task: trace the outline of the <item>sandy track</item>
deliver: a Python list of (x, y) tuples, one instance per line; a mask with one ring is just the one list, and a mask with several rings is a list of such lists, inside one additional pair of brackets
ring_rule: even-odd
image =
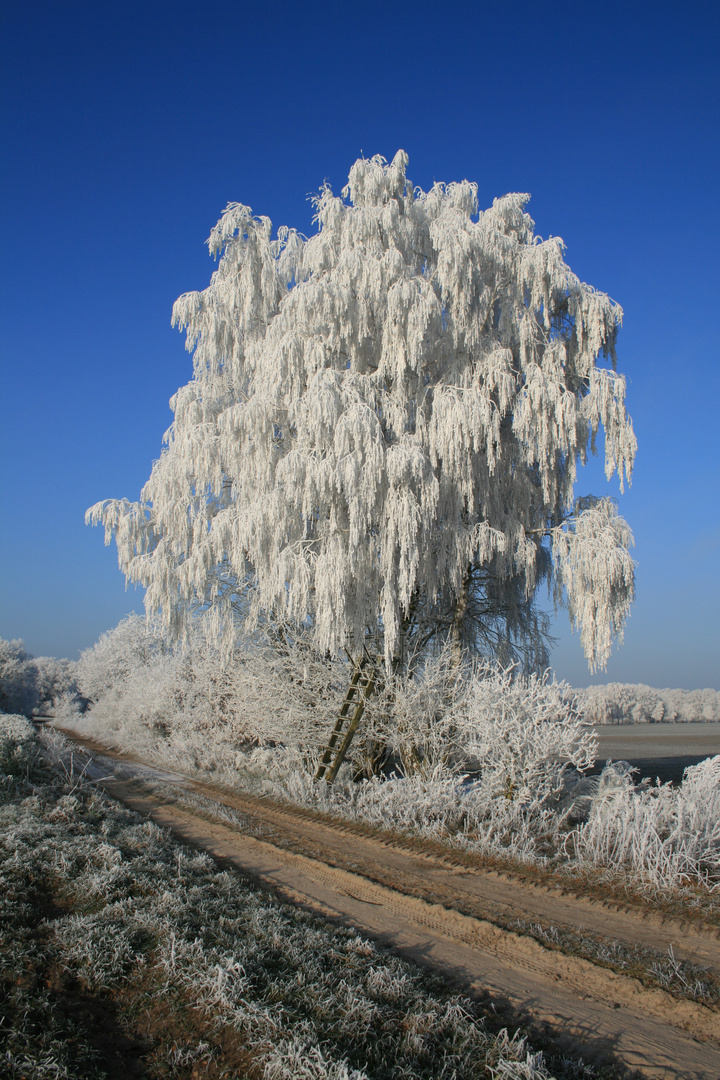
[(452, 859), (412, 850), (394, 837), (391, 843), (380, 836), (367, 837), (362, 828), (353, 827), (353, 823), (331, 824), (312, 813), (251, 796), (227, 792), (220, 788), (188, 781), (187, 788), (240, 812), (245, 827), (255, 836), (285, 847), (291, 841), (296, 852), (310, 855), (403, 893), (451, 908), (466, 915), (507, 922), (520, 919), (549, 926), (587, 930), (590, 934), (666, 953), (672, 947), (674, 955), (720, 971), (720, 939), (711, 928), (704, 932), (691, 924), (680, 924), (651, 913), (620, 909), (585, 898), (567, 895), (559, 888), (543, 887), (489, 870), (481, 872), (456, 865)]
[[(226, 861), (285, 898), (366, 933), (410, 959), (441, 972), (465, 990), (496, 1001), (503, 1015), (530, 1018), (534, 1024), (552, 1029), (555, 1044), (579, 1050), (586, 1061), (613, 1058), (657, 1080), (716, 1080), (720, 1075), (720, 1012), (677, 998), (577, 957), (544, 947), (531, 937), (500, 928), (493, 918), (511, 913), (516, 917), (582, 928), (596, 935), (666, 951), (671, 944), (676, 956), (690, 957), (720, 972), (720, 949), (714, 932), (699, 930), (536, 887), (507, 876), (465, 869), (398, 843), (369, 836), (350, 824), (337, 827), (310, 812), (223, 790), (159, 770), (148, 769), (82, 740), (93, 759), (87, 771), (113, 796), (171, 830), (182, 839)], [(191, 796), (202, 796), (202, 810), (176, 801), (177, 784)], [(235, 822), (222, 821), (223, 804), (236, 812)]]

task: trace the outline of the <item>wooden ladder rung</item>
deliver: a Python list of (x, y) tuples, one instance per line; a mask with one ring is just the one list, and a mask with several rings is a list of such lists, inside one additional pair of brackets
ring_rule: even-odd
[[(333, 730), (319, 762), (315, 777), (316, 781), (325, 778), (328, 784), (332, 784), (343, 761), (364, 711), (365, 703), (374, 690), (377, 674), (374, 669), (369, 675), (364, 670), (368, 664), (375, 664), (365, 652), (363, 656), (357, 664)], [(353, 707), (354, 711), (339, 747), (335, 750), (337, 742)]]

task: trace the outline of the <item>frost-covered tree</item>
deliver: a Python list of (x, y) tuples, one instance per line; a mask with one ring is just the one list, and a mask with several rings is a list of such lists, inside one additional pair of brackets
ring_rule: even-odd
[(318, 650), (360, 649), (369, 634), (379, 634), (387, 661), (397, 657), (409, 632), (422, 644), (439, 632), (455, 642), (493, 640), (532, 630), (532, 600), (543, 577), (567, 604), (591, 666), (604, 665), (635, 593), (630, 531), (610, 499), (574, 500), (576, 472), (604, 428), (606, 475), (630, 478), (636, 443), (625, 405), (625, 380), (615, 372), (615, 343), (622, 310), (605, 295), (582, 283), (564, 262), (562, 240), (537, 238), (524, 194), (509, 194), (479, 213), (476, 185), (466, 181), (415, 189), (406, 176), (407, 157), (401, 150), (389, 165), (381, 157), (356, 161), (340, 198), (326, 184), (315, 201), (317, 230), (309, 239), (283, 226), (273, 239), (270, 220), (237, 203), (230, 203), (208, 240), (211, 253), (221, 260), (208, 288), (179, 298), (172, 323), (186, 329), (195, 375), (170, 402), (176, 416), (139, 502), (108, 500), (87, 511), (117, 541), (120, 565), (129, 579), (147, 586), (146, 605), (177, 636), (198, 609), (209, 610), (229, 645), (237, 606), (250, 624), (265, 617), (311, 627)]
[(64, 695), (72, 692), (75, 686), (75, 663), (68, 660), (51, 657), (34, 657), (25, 649), (24, 644), (20, 639), (9, 641), (0, 638), (0, 712), (25, 715), (42, 714), (54, 709), (59, 699)]
[(611, 683), (573, 691), (577, 699), (577, 705), (589, 724), (628, 724), (670, 722), (676, 723), (720, 722), (720, 692), (709, 688), (689, 691), (681, 689), (656, 689), (643, 684), (625, 684)]

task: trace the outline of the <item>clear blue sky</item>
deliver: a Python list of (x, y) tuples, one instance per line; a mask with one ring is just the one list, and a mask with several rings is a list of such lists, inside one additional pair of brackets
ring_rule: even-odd
[[(2, 317), (2, 475), (0, 637), (23, 637), (32, 653), (75, 656), (132, 609), (142, 610), (142, 593), (125, 590), (114, 550), (82, 522), (86, 507), (105, 496), (137, 498), (171, 419), (167, 400), (190, 376), (192, 363), (170, 321), (172, 302), (182, 292), (205, 287), (213, 267), (203, 242), (228, 200), (242, 201), (274, 222), (312, 230), (308, 198), (326, 178), (339, 190), (357, 156), (408, 151), (410, 178), (425, 189), (435, 180), (476, 180), (482, 206), (508, 191), (529, 191), (538, 233), (563, 237), (572, 270), (624, 306), (618, 368), (626, 374), (639, 448), (633, 487), (620, 504), (636, 536), (637, 601), (625, 638), (602, 679), (686, 687), (720, 686), (720, 550), (718, 312), (720, 249), (718, 225), (720, 6), (715, 3), (427, 3), (309, 3), (130, 0), (120, 4), (27, 1), (6, 6), (3, 30)], [(578, 686), (592, 681), (564, 613), (556, 621), (555, 670)], [(578, 493), (606, 491), (601, 469), (579, 482)]]

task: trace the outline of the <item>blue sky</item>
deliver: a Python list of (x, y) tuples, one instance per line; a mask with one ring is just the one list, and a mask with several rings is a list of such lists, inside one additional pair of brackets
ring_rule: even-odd
[[(609, 680), (687, 687), (720, 686), (720, 494), (718, 482), (718, 255), (719, 9), (717, 3), (424, 3), (233, 3), (149, 0), (119, 4), (26, 2), (5, 8), (3, 39), (2, 303), (0, 637), (23, 637), (33, 653), (75, 656), (132, 609), (142, 610), (142, 593), (125, 589), (113, 549), (82, 523), (86, 507), (106, 496), (137, 498), (171, 419), (167, 399), (191, 374), (191, 361), (169, 319), (176, 296), (207, 285), (213, 266), (203, 242), (228, 200), (242, 201), (279, 224), (311, 230), (310, 194), (327, 178), (338, 191), (357, 156), (408, 151), (411, 180), (425, 188), (435, 180), (477, 180), (481, 206), (509, 191), (528, 191), (538, 233), (563, 237), (572, 270), (622, 304), (626, 315), (617, 350), (640, 447), (633, 486), (619, 503), (636, 537), (637, 601), (623, 645), (600, 678), (592, 679), (563, 612), (557, 619), (554, 667), (576, 685)], [(608, 491), (601, 470), (593, 465), (577, 493)]]

